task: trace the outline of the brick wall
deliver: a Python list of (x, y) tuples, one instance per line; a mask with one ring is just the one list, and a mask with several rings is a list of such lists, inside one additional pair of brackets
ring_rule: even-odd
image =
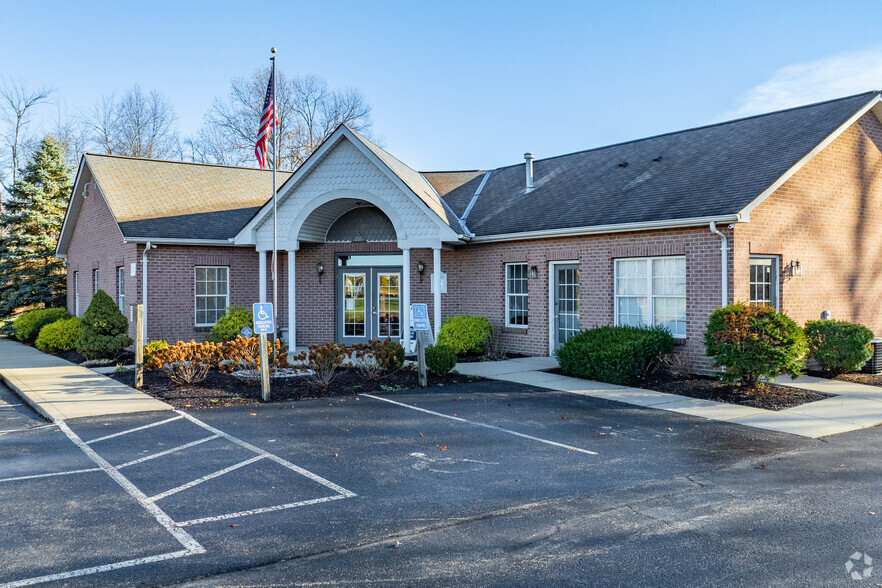
[[(488, 244), (474, 244), (455, 251), (444, 251), (442, 266), (447, 266), (449, 291), (443, 305), (444, 316), (465, 313), (488, 316), (509, 351), (537, 355), (548, 355), (550, 349), (549, 318), (549, 263), (556, 261), (577, 261), (580, 267), (580, 320), (582, 329), (614, 322), (614, 262), (615, 258), (684, 255), (686, 260), (687, 290), (687, 338), (677, 350), (687, 355), (695, 370), (707, 371), (711, 366), (703, 354), (702, 336), (708, 315), (720, 302), (720, 241), (707, 227)], [(505, 263), (522, 262), (538, 268), (538, 278), (528, 282), (529, 298), (529, 325), (527, 329), (505, 327)]]
[[(749, 258), (751, 253), (778, 255), (780, 307), (799, 323), (819, 318), (822, 311), (830, 310), (834, 318), (862, 323), (882, 335), (882, 212), (882, 126), (874, 114), (868, 113), (816, 156), (751, 213), (750, 222), (736, 225), (734, 232), (734, 299), (747, 300), (749, 296)], [(791, 276), (788, 267), (791, 260), (799, 260), (803, 268), (803, 276)]]
[[(99, 288), (108, 293), (114, 300), (118, 301), (117, 280), (117, 267), (125, 267), (125, 287), (126, 305), (134, 302), (132, 297), (137, 290), (136, 278), (129, 277), (129, 264), (137, 259), (138, 254), (134, 244), (126, 244), (106, 202), (95, 184), (88, 184), (87, 189), (87, 196), (82, 205), (69, 246), (67, 261), (67, 309), (73, 315), (76, 309), (74, 279), (78, 274), (79, 288), (79, 316), (83, 315), (91, 302), (93, 292), (92, 271), (98, 269)], [(130, 335), (134, 334), (134, 329), (130, 327)]]

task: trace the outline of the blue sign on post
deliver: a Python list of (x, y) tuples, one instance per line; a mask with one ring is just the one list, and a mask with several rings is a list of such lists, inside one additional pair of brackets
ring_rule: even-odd
[(412, 304), (413, 327), (415, 331), (430, 331), (430, 326), (427, 305), (425, 304)]
[(254, 334), (266, 334), (273, 333), (275, 329), (273, 314), (273, 307), (272, 303), (254, 303), (253, 308)]

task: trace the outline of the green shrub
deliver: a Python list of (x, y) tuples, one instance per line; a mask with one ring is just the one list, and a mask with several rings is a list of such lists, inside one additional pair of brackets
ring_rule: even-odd
[(426, 365), (429, 371), (437, 375), (444, 375), (450, 372), (455, 366), (457, 362), (457, 355), (453, 349), (444, 345), (428, 346), (425, 351), (425, 355)]
[(232, 305), (226, 308), (226, 313), (219, 318), (211, 330), (207, 340), (211, 342), (220, 343), (233, 340), (240, 335), (241, 329), (247, 326), (253, 328), (253, 319), (252, 312), (243, 306), (239, 305)]
[(102, 290), (98, 290), (92, 298), (90, 305), (84, 315), (76, 348), (81, 353), (88, 358), (113, 356), (128, 346), (132, 344), (132, 339), (127, 336), (128, 321), (108, 294)]
[(805, 331), (810, 350), (810, 355), (820, 363), (824, 370), (837, 374), (860, 370), (873, 354), (873, 348), (871, 342), (874, 335), (867, 327), (858, 324), (835, 320), (816, 320), (806, 322)]
[(20, 341), (27, 342), (33, 342), (38, 336), (42, 327), (58, 320), (69, 318), (70, 314), (65, 309), (59, 308), (46, 308), (33, 310), (24, 313), (14, 321), (13, 326), (16, 336)]
[(75, 350), (80, 331), (80, 319), (76, 317), (62, 319), (45, 325), (40, 331), (35, 343), (36, 347), (42, 351), (50, 353), (54, 353)]
[(805, 357), (808, 347), (803, 330), (790, 318), (771, 307), (761, 306), (750, 306), (743, 303), (735, 303), (716, 310), (710, 316), (704, 338), (707, 355), (713, 359), (716, 366), (723, 368), (722, 379), (728, 382), (740, 381), (747, 386), (757, 385), (761, 376), (771, 380), (786, 372), (795, 378), (802, 374), (805, 368)]
[(470, 353), (482, 353), (484, 345), (492, 335), (493, 329), (488, 319), (480, 316), (461, 315), (448, 318), (443, 324), (436, 341), (437, 345), (450, 347), (458, 355), (464, 355)]
[(616, 384), (624, 384), (631, 378), (645, 372), (673, 350), (673, 337), (666, 329), (659, 327), (605, 326), (583, 331), (574, 336), (555, 352), (559, 365), (566, 374), (583, 378)]

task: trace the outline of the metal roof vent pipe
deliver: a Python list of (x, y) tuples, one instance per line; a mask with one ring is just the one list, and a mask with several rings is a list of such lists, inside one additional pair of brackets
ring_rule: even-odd
[(524, 154), (525, 161), (526, 179), (526, 192), (530, 192), (534, 189), (533, 166), (533, 162), (534, 156), (532, 152), (528, 152)]

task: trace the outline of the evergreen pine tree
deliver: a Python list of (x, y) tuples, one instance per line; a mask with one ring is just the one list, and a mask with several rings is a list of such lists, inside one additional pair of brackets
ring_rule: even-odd
[(9, 316), (18, 309), (43, 306), (65, 306), (66, 284), (66, 271), (62, 260), (53, 256), (71, 191), (71, 170), (65, 163), (63, 146), (50, 136), (46, 136), (12, 188), (11, 196), (4, 204), (3, 211), (0, 215), (0, 316)]
[(91, 302), (82, 319), (80, 331), (76, 346), (77, 351), (89, 358), (100, 357), (111, 357), (128, 346), (132, 344), (132, 339), (127, 336), (128, 321), (120, 311), (111, 297), (104, 291), (99, 289), (93, 297)]

